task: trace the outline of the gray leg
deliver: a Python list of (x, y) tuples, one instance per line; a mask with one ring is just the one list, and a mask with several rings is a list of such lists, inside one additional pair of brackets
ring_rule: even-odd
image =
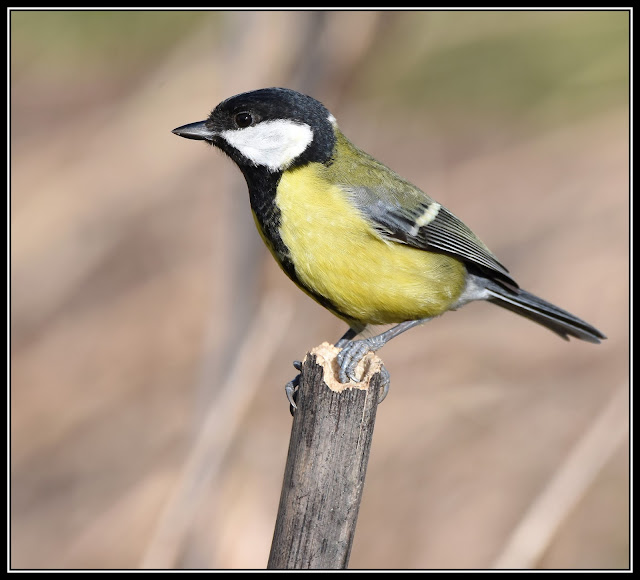
[(345, 333), (338, 341), (335, 346), (339, 348), (343, 348), (347, 343), (351, 342), (354, 337), (365, 328), (356, 328), (350, 327)]
[[(367, 352), (371, 351), (375, 352), (387, 343), (388, 341), (409, 329), (430, 320), (430, 318), (403, 322), (380, 334), (369, 338), (358, 340), (350, 340), (356, 334), (352, 334), (348, 331), (338, 342), (336, 346), (342, 347), (342, 350), (338, 353), (337, 358), (338, 364), (340, 368), (339, 375), (339, 379), (341, 383), (346, 383), (350, 380), (357, 382), (355, 375), (355, 369)], [(384, 393), (385, 397), (388, 390), (388, 385)]]

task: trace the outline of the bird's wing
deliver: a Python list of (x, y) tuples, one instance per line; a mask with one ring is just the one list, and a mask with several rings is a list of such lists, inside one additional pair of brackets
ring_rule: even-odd
[(507, 270), (476, 235), (460, 220), (449, 211), (408, 182), (393, 173), (393, 178), (381, 181), (380, 185), (373, 188), (348, 185), (343, 187), (352, 201), (383, 239), (403, 243), (422, 250), (442, 252), (477, 266), (489, 276), (517, 287)]

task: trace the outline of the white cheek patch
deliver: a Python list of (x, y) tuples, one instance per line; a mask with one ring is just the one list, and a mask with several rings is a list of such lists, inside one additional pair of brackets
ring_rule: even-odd
[(309, 125), (294, 122), (287, 120), (262, 121), (256, 125), (242, 129), (222, 131), (220, 135), (233, 147), (257, 166), (264, 166), (273, 172), (285, 169), (294, 160), (305, 151), (313, 139), (313, 132)]

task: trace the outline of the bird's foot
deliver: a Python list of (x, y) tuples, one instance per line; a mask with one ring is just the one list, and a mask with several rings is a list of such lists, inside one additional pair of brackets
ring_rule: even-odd
[[(297, 406), (296, 402), (297, 396), (297, 392), (299, 387), (299, 383), (301, 375), (299, 374), (290, 381), (285, 385), (285, 393), (290, 405), (290, 411), (292, 415), (293, 415)], [(294, 361), (293, 365), (296, 370), (301, 371), (302, 369), (302, 361)]]
[[(339, 369), (338, 376), (340, 382), (344, 384), (350, 381), (359, 382), (356, 371), (358, 365), (368, 352), (373, 352), (385, 344), (376, 337), (372, 337), (367, 339), (357, 340), (346, 340), (342, 339), (335, 345), (341, 349), (337, 356), (337, 360)], [(389, 392), (390, 384), (390, 374), (382, 364), (381, 371), (382, 378), (381, 393), (377, 403), (382, 402)]]
[[(371, 338), (357, 341), (345, 340), (340, 341), (335, 345), (341, 349), (336, 356), (338, 364), (338, 378), (340, 383), (344, 384), (352, 381), (357, 383), (360, 382), (356, 374), (356, 369), (358, 365), (368, 352), (372, 352), (381, 346), (375, 339), (378, 337)], [(297, 408), (297, 397), (301, 375), (299, 374), (285, 385), (285, 391), (287, 399), (290, 405), (290, 411), (292, 416)], [(380, 370), (381, 380), (380, 392), (377, 403), (381, 403), (386, 397), (389, 391), (390, 385), (390, 374), (382, 364)], [(293, 365), (295, 369), (301, 372), (303, 362), (294, 360)]]

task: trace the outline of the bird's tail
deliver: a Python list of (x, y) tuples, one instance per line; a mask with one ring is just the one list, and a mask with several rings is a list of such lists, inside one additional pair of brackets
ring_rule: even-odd
[(490, 294), (489, 301), (503, 308), (507, 309), (542, 325), (559, 335), (567, 341), (570, 336), (593, 343), (600, 343), (601, 338), (606, 340), (606, 336), (594, 327), (566, 311), (528, 292), (521, 289), (509, 290), (491, 281), (487, 281), (486, 288)]

